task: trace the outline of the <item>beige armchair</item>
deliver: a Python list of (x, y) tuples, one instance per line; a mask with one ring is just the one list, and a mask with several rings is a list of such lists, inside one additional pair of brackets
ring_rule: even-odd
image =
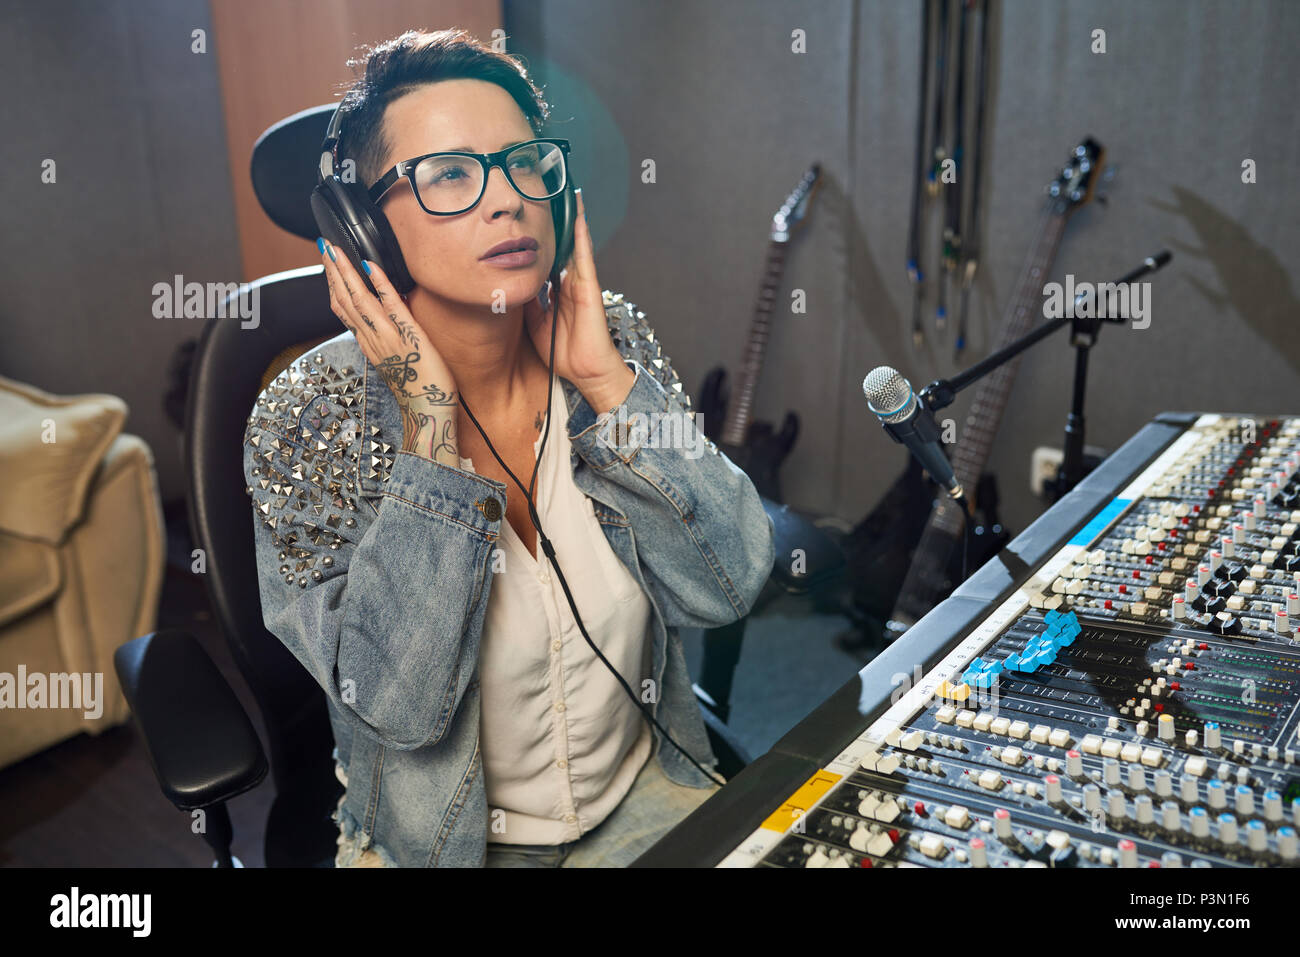
[(128, 411), (121, 399), (107, 395), (57, 396), (0, 376), (0, 768), (83, 731), (96, 735), (130, 717), (111, 660), (118, 645), (154, 629), (165, 565), (164, 530), (152, 454), (141, 438), (120, 433)]

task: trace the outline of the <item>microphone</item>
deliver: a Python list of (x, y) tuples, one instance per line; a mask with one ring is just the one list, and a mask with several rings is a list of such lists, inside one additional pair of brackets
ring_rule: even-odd
[(870, 372), (863, 381), (863, 390), (869, 409), (879, 418), (883, 428), (895, 441), (906, 446), (932, 478), (945, 487), (952, 499), (962, 500), (964, 491), (939, 443), (941, 434), (931, 414), (917, 399), (909, 382), (890, 366), (880, 366)]

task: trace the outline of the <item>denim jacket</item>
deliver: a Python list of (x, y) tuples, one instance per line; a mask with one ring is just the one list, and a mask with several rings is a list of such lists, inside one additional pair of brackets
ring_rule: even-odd
[[(336, 822), (359, 852), (372, 847), (387, 866), (483, 866), (490, 819), (480, 749), (480, 639), (509, 495), (517, 494), (493, 479), (401, 451), (402, 425), (396, 400), (348, 331), (299, 357), (260, 394), (245, 429), (244, 470), (254, 514), (257, 565), (264, 622), (325, 690), (336, 747), (333, 755), (349, 782)], [(774, 562), (773, 527), (749, 478), (697, 430), (690, 402), (642, 312), (620, 295), (603, 293), (610, 336), (636, 377), (630, 393), (614, 417), (598, 416), (575, 386), (563, 378), (574, 482), (589, 499), (610, 546), (650, 598), (654, 616), (653, 675), (623, 675), (633, 690), (654, 689), (646, 698), (659, 723), (706, 768), (716, 765), (687, 670), (677, 628), (721, 626), (748, 613)], [(703, 789), (710, 782), (656, 731), (652, 755), (674, 782)], [(637, 413), (672, 413), (679, 441), (661, 441), (668, 429), (636, 428)]]

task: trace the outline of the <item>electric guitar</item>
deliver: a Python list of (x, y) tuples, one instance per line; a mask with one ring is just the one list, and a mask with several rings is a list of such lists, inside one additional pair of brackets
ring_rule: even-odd
[(730, 394), (725, 367), (719, 366), (709, 371), (699, 392), (696, 407), (703, 419), (703, 430), (729, 459), (745, 472), (760, 495), (778, 503), (782, 501), (778, 469), (791, 450), (798, 436), (799, 420), (795, 411), (786, 412), (780, 431), (774, 434), (770, 423), (753, 421), (752, 410), (769, 336), (772, 308), (783, 278), (786, 250), (792, 235), (802, 224), (821, 175), (820, 164), (813, 164), (774, 216), (764, 274), (734, 396)]

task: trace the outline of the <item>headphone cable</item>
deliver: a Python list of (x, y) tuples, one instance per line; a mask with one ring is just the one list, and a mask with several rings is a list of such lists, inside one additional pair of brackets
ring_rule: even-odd
[(521, 482), (503, 461), (461, 394), (461, 404), (484, 439), (489, 449), (505, 471), (525, 495), (531, 520), (538, 533), (541, 546), (557, 575), (580, 632), (595, 654), (616, 679), (633, 702), (668, 741), (708, 778), (723, 787), (726, 782), (715, 777), (673, 739), (656, 719), (650, 709), (641, 702), (625, 680), (607, 659), (590, 637), (581, 618), (569, 587), (557, 560), (554, 548), (542, 529), (532, 494), (549, 432), (554, 381), (554, 358), (558, 312), (558, 275), (553, 270), (551, 286), (552, 327), (548, 365), (547, 413), (543, 427), (543, 437), (528, 489), (524, 489)]

